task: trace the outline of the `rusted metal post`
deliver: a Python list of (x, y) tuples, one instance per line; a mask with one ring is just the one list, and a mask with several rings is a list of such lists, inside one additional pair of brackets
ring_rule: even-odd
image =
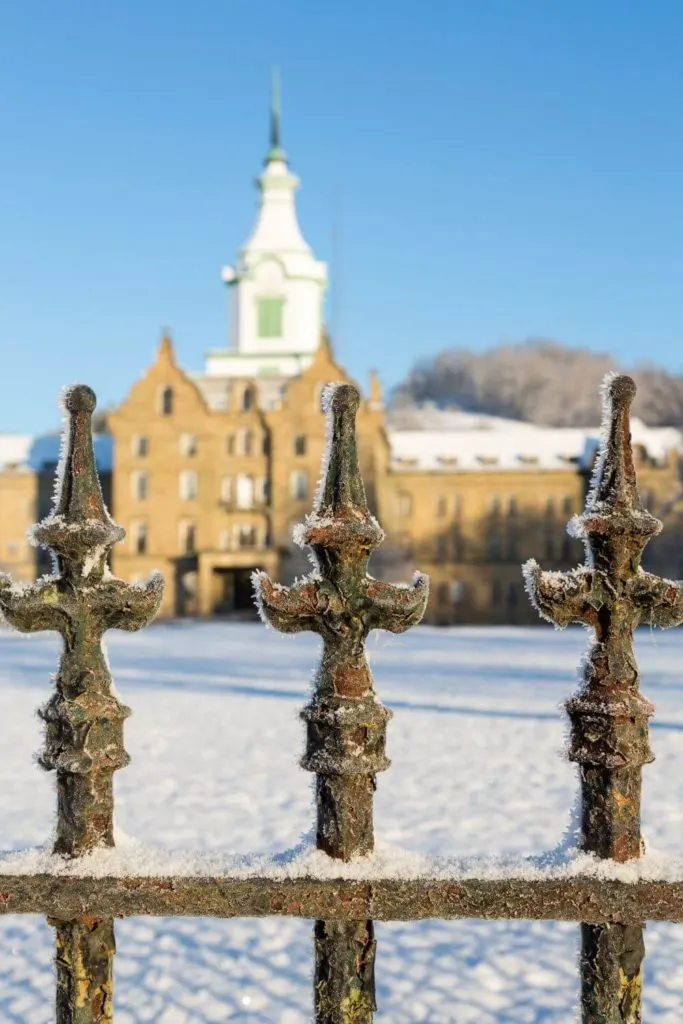
[[(641, 507), (631, 446), (629, 411), (636, 389), (632, 378), (622, 375), (608, 375), (603, 385), (604, 425), (601, 447), (585, 511), (569, 525), (575, 535), (585, 540), (586, 564), (568, 573), (542, 572), (532, 559), (524, 568), (530, 596), (541, 615), (561, 627), (581, 621), (594, 631), (579, 692), (565, 704), (572, 724), (568, 757), (579, 764), (582, 803), (581, 848), (597, 857), (623, 862), (641, 856), (640, 802), (642, 765), (653, 760), (648, 737), (648, 720), (655, 708), (639, 693), (639, 674), (633, 651), (633, 631), (641, 622), (667, 628), (683, 622), (683, 593), (680, 585), (644, 572), (639, 565), (648, 540), (660, 532), (662, 524)], [(643, 925), (582, 924), (581, 993), (584, 1024), (641, 1024)]]
[[(312, 550), (316, 570), (289, 588), (275, 584), (263, 572), (255, 576), (256, 597), (265, 619), (281, 632), (315, 631), (323, 638), (323, 652), (311, 702), (301, 713), (307, 727), (307, 745), (301, 766), (316, 773), (317, 817), (317, 846), (331, 857), (346, 861), (373, 851), (373, 801), (376, 774), (390, 765), (385, 753), (386, 724), (392, 713), (377, 700), (366, 655), (365, 642), (372, 628), (401, 633), (422, 619), (428, 598), (428, 578), (417, 573), (411, 587), (398, 587), (375, 580), (367, 574), (368, 559), (385, 535), (368, 509), (359, 467), (354, 423), (360, 400), (357, 389), (349, 384), (327, 385), (322, 400), (331, 433), (324, 476), (312, 514), (308, 516), (297, 539)], [(375, 1007), (374, 978), (375, 939), (372, 921), (320, 921), (315, 924), (315, 1010), (317, 1024), (370, 1024)]]
[[(56, 573), (24, 588), (13, 584), (7, 574), (0, 575), (0, 608), (11, 625), (23, 632), (54, 630), (63, 636), (63, 650), (56, 679), (56, 691), (40, 714), (46, 725), (46, 748), (40, 762), (45, 769), (56, 771), (58, 804), (54, 852), (68, 858), (77, 858), (99, 847), (113, 847), (113, 772), (129, 762), (123, 746), (123, 720), (131, 713), (112, 693), (112, 680), (100, 640), (108, 628), (136, 630), (147, 624), (159, 610), (164, 580), (156, 573), (145, 586), (131, 586), (111, 575), (106, 560), (114, 544), (125, 536), (123, 529), (114, 523), (105, 507), (96, 470), (90, 422), (97, 401), (92, 389), (78, 384), (64, 392), (64, 406), (68, 419), (61, 475), (54, 511), (33, 529), (35, 541), (53, 550)], [(51, 920), (56, 928), (57, 997), (56, 1014), (58, 1024), (104, 1024), (113, 1020), (113, 958), (115, 951), (113, 920), (105, 918), (87, 917), (69, 921)]]

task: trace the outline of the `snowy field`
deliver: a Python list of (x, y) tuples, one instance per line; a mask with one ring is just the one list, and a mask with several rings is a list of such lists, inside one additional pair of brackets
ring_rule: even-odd
[[(574, 768), (561, 759), (565, 722), (557, 706), (572, 690), (586, 634), (539, 629), (417, 629), (399, 638), (375, 633), (369, 644), (378, 692), (395, 713), (387, 734), (392, 767), (378, 778), (376, 832), (383, 840), (433, 854), (536, 853), (559, 843), (576, 789)], [(107, 645), (120, 697), (134, 709), (125, 734), (132, 765), (117, 774), (117, 823), (124, 832), (161, 845), (241, 852), (283, 850), (295, 846), (312, 822), (311, 778), (296, 765), (304, 743), (297, 711), (303, 704), (318, 645), (313, 636), (282, 637), (258, 625), (172, 624), (153, 626), (140, 635), (108, 633)], [(565, 1024), (575, 1019), (577, 927), (568, 923), (431, 922), (377, 925), (378, 1022), (397, 1024)], [(201, 1024), (230, 1021), (294, 1024), (311, 1020), (311, 923), (284, 919), (199, 922), (195, 919), (137, 919), (117, 923), (116, 1024)], [(4, 740), (0, 774), (0, 846), (10, 850), (45, 842), (53, 812), (52, 778), (33, 765), (33, 754), (41, 745), (40, 724), (32, 712), (47, 698), (60, 647), (52, 635), (25, 638), (0, 629), (0, 714)], [(683, 633), (641, 633), (637, 645), (645, 693), (658, 707), (651, 735), (657, 759), (644, 773), (644, 825), (650, 848), (680, 853), (683, 814)], [(0, 921), (0, 1020), (5, 1024), (52, 1024), (51, 932), (40, 917), (8, 917)], [(647, 926), (645, 1020), (681, 1024), (683, 1001), (683, 927), (660, 924)]]

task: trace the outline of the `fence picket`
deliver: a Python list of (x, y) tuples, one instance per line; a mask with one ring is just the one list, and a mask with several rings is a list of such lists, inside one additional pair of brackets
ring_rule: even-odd
[[(123, 722), (130, 712), (111, 691), (112, 680), (101, 644), (103, 633), (110, 628), (141, 629), (157, 612), (163, 592), (163, 580), (156, 574), (145, 587), (132, 587), (110, 575), (106, 561), (113, 545), (124, 537), (124, 531), (113, 522), (104, 505), (94, 459), (91, 420), (97, 399), (90, 388), (78, 384), (64, 392), (64, 410), (69, 419), (59, 487), (53, 513), (34, 528), (34, 539), (54, 551), (57, 573), (26, 588), (13, 587), (7, 578), (0, 579), (0, 607), (11, 625), (23, 632), (55, 630), (63, 637), (63, 651), (55, 681), (56, 691), (40, 714), (46, 725), (46, 748), (40, 762), (46, 770), (56, 770), (58, 807), (54, 853), (66, 858), (77, 858), (97, 848), (113, 846), (113, 772), (129, 762), (123, 746)], [(56, 930), (56, 960), (57, 976), (56, 1017), (58, 1024), (109, 1024), (113, 1019), (113, 960), (115, 948), (113, 920), (95, 916), (66, 921), (50, 918)]]

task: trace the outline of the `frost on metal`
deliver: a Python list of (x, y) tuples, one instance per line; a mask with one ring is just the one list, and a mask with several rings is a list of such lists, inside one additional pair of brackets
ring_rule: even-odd
[[(46, 769), (56, 771), (58, 804), (54, 853), (72, 859), (99, 847), (113, 846), (113, 772), (129, 762), (123, 744), (123, 722), (131, 712), (117, 700), (102, 643), (103, 634), (112, 627), (135, 631), (148, 623), (158, 611), (164, 585), (160, 574), (153, 575), (143, 589), (131, 587), (110, 573), (106, 562), (113, 545), (125, 536), (123, 529), (114, 523), (104, 504), (94, 459), (91, 420), (96, 403), (93, 390), (80, 384), (65, 390), (62, 401), (67, 421), (52, 513), (32, 530), (34, 541), (52, 550), (55, 572), (27, 587), (17, 587), (6, 574), (0, 575), (0, 608), (10, 624), (22, 632), (59, 631), (64, 643), (55, 683), (57, 690), (41, 712), (45, 725), (46, 744), (40, 763)], [(57, 925), (58, 1021), (86, 1024), (111, 1020), (111, 961), (114, 951), (112, 922), (89, 919)]]
[[(582, 688), (566, 704), (571, 724), (569, 758), (579, 764), (581, 785), (581, 842), (583, 851), (622, 863), (641, 856), (643, 849), (640, 822), (642, 765), (654, 759), (649, 746), (648, 721), (655, 708), (640, 694), (638, 669), (633, 650), (633, 630), (642, 623), (666, 628), (683, 623), (683, 586), (643, 571), (640, 564), (646, 543), (660, 532), (663, 524), (641, 506), (631, 444), (629, 411), (636, 389), (632, 378), (609, 373), (601, 386), (604, 410), (601, 443), (583, 514), (570, 522), (570, 532), (585, 541), (586, 564), (568, 573), (543, 572), (533, 559), (522, 568), (530, 599), (542, 616), (560, 627), (579, 621), (591, 629), (591, 642), (583, 664)], [(640, 990), (642, 986), (642, 929), (638, 926), (582, 926), (582, 997), (585, 1020), (635, 1024), (640, 1021)]]
[[(274, 584), (265, 573), (255, 579), (257, 604), (263, 618), (281, 632), (316, 631), (323, 639), (323, 657), (315, 678), (313, 699), (301, 714), (307, 726), (307, 745), (301, 766), (316, 773), (317, 848), (333, 858), (344, 861), (371, 853), (374, 845), (373, 808), (376, 774), (390, 765), (385, 753), (386, 724), (391, 714), (376, 697), (366, 653), (366, 640), (372, 628), (401, 633), (422, 619), (428, 598), (428, 578), (419, 574), (410, 587), (398, 587), (373, 579), (367, 572), (369, 558), (385, 536), (369, 510), (358, 464), (355, 419), (361, 398), (355, 386), (335, 383), (323, 390), (322, 407), (327, 414), (328, 442), (312, 514), (297, 532), (296, 541), (310, 550), (315, 571), (289, 588)], [(316, 963), (315, 997), (317, 1021), (332, 1024), (353, 1021), (359, 1024), (372, 1020), (374, 1005), (374, 938), (372, 921), (337, 923), (318, 921), (315, 933)]]

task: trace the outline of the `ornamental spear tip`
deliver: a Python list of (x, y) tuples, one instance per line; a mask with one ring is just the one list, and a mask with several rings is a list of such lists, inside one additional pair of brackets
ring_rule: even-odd
[(64, 464), (54, 513), (71, 522), (94, 519), (109, 523), (110, 519), (105, 509), (94, 456), (91, 418), (96, 406), (96, 397), (94, 391), (86, 385), (76, 385), (66, 390), (63, 397), (63, 407), (69, 419), (65, 440)]
[(606, 504), (626, 510), (640, 510), (641, 504), (638, 492), (631, 440), (630, 423), (630, 407), (636, 393), (636, 384), (630, 376), (618, 374), (607, 374), (601, 388), (603, 404), (603, 434), (600, 452), (592, 487), (587, 504), (587, 512)]
[(82, 571), (84, 565), (92, 563), (87, 575), (93, 570), (98, 577), (103, 570), (108, 550), (125, 536), (125, 531), (112, 520), (105, 507), (94, 456), (91, 418), (96, 406), (95, 392), (87, 385), (76, 385), (64, 390), (61, 405), (68, 418), (63, 435), (63, 453), (53, 512), (33, 528), (33, 537), (36, 542), (52, 548), (61, 562), (60, 571)]
[(349, 384), (333, 384), (324, 389), (321, 399), (322, 408), (331, 418), (328, 459), (324, 478), (316, 505), (316, 511), (323, 514), (338, 514), (352, 507), (358, 511), (368, 514), (366, 494), (359, 467), (355, 427), (355, 419), (360, 403), (360, 396), (357, 388)]

